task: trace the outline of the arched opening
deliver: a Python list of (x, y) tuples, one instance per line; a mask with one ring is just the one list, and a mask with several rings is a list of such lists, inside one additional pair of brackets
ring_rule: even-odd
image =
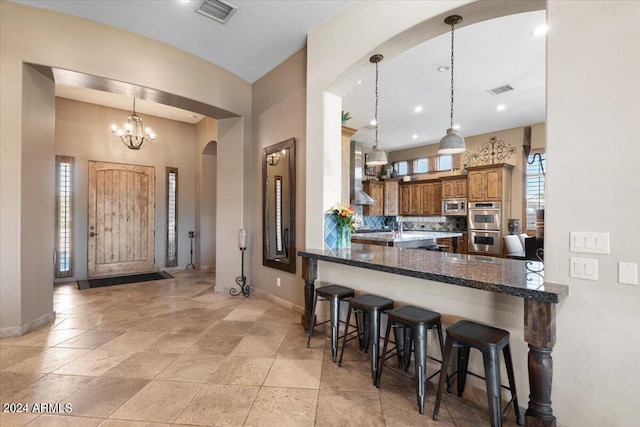
[(216, 257), (216, 218), (217, 204), (216, 200), (217, 194), (217, 141), (209, 141), (203, 149), (201, 162), (202, 172), (202, 181), (200, 199), (199, 220), (198, 224), (199, 230), (197, 234), (198, 240), (196, 258), (200, 269), (206, 271), (215, 271)]

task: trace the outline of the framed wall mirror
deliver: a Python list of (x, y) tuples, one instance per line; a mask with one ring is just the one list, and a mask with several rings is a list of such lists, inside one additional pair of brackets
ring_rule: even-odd
[(296, 268), (295, 249), (295, 214), (296, 178), (295, 137), (264, 148), (263, 161), (263, 265), (274, 268), (294, 273)]

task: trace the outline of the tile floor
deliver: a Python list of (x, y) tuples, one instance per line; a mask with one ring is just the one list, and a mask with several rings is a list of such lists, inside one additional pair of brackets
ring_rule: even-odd
[[(173, 272), (174, 279), (92, 289), (79, 291), (74, 283), (56, 286), (54, 292), (55, 323), (20, 337), (0, 339), (0, 402), (26, 403), (31, 406), (29, 413), (0, 413), (0, 426), (81, 426), (122, 427), (199, 425), (212, 426), (476, 426), (489, 424), (488, 415), (445, 395), (438, 423), (431, 420), (435, 389), (431, 386), (428, 390), (425, 416), (418, 414), (413, 381), (388, 370), (384, 371), (381, 389), (374, 388), (370, 379), (370, 366), (367, 357), (347, 349), (343, 368), (331, 362), (330, 343), (325, 337), (314, 336), (311, 349), (306, 349), (306, 337), (299, 323), (299, 316), (265, 299), (254, 296), (247, 298), (212, 292), (215, 279), (212, 275), (191, 271)], [(485, 406), (484, 396), (477, 389), (469, 388), (464, 397)], [(33, 403), (52, 404), (49, 412), (43, 404), (40, 412), (33, 412)], [(516, 425), (512, 417), (505, 421), (506, 426)], [(53, 414), (55, 402), (62, 404)], [(66, 413), (64, 403), (72, 410)]]

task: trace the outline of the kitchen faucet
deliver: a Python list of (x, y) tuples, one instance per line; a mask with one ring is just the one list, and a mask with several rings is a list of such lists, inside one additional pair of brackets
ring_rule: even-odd
[(403, 233), (403, 220), (402, 216), (397, 216), (396, 219), (397, 228), (401, 236)]

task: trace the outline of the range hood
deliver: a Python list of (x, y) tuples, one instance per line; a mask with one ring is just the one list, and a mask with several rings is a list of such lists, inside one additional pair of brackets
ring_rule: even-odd
[(375, 200), (363, 190), (362, 182), (364, 161), (363, 146), (361, 142), (351, 141), (350, 150), (350, 162), (351, 168), (349, 176), (350, 182), (350, 200), (353, 205), (371, 205), (375, 203)]

